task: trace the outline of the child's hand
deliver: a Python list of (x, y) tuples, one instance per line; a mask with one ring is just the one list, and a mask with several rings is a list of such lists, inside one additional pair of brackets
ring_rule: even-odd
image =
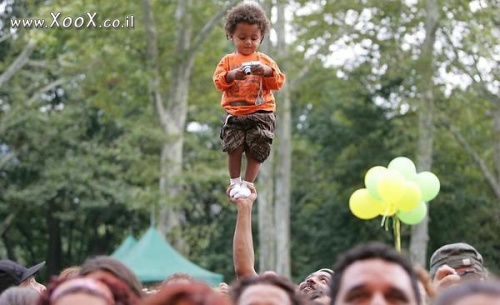
[(246, 75), (241, 67), (229, 71), (226, 75), (226, 80), (229, 84), (230, 83), (235, 80), (244, 80), (246, 76)]
[(270, 67), (266, 65), (261, 63), (261, 64), (254, 66), (253, 66), (251, 71), (253, 75), (258, 75), (264, 77), (268, 77), (273, 75), (273, 71)]

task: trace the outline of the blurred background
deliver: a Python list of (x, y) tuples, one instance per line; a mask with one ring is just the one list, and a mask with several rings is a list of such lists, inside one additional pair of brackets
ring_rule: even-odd
[[(222, 274), (228, 283), (234, 278), (231, 253), (236, 211), (225, 195), (228, 179), (225, 154), (221, 151), (219, 131), (224, 113), (211, 77), (221, 57), (235, 50), (222, 29), (227, 10), (241, 1), (151, 0), (130, 1), (76, 0), (2, 0), (0, 6), (0, 255), (28, 265), (47, 259), (43, 279), (92, 255), (112, 253), (129, 234), (138, 238), (152, 225), (158, 229), (175, 249), (204, 268)], [(352, 192), (361, 187), (367, 170), (376, 165), (385, 165), (397, 155), (413, 159), (419, 171), (432, 170), (441, 180), (441, 193), (429, 205), (429, 217), (417, 226), (402, 226), (402, 246), (416, 264), (425, 265), (431, 253), (445, 243), (464, 241), (476, 247), (484, 256), (486, 266), (494, 272), (500, 271), (500, 71), (500, 4), (493, 0), (402, 0), (326, 0), (296, 1), (260, 0), (272, 23), (272, 31), (259, 50), (273, 57), (287, 76), (287, 86), (277, 93), (277, 128), (272, 157), (266, 162), (256, 184), (260, 194), (254, 212), (254, 236), (259, 270), (275, 270), (296, 280), (321, 267), (330, 267), (339, 253), (362, 241), (375, 240), (393, 243), (392, 232), (381, 227), (380, 218), (362, 222), (350, 213), (347, 202)]]

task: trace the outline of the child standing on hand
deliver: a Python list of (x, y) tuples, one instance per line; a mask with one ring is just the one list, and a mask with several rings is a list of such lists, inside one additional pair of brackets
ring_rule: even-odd
[[(236, 51), (223, 57), (217, 66), (213, 78), (214, 83), (217, 89), (223, 92), (221, 104), (227, 114), (220, 134), (222, 141), (223, 151), (228, 153), (228, 166), (230, 178), (230, 196), (234, 198), (248, 197), (251, 193), (247, 185), (254, 182), (259, 172), (261, 163), (269, 156), (274, 135), (275, 121), (275, 99), (271, 90), (279, 90), (285, 83), (285, 74), (281, 72), (275, 61), (257, 50), (264, 37), (269, 33), (270, 23), (263, 10), (257, 3), (241, 3), (229, 11), (226, 20), (225, 29), (227, 38), (233, 41)], [(246, 156), (247, 162), (244, 180), (241, 180), (241, 169), (243, 152)]]

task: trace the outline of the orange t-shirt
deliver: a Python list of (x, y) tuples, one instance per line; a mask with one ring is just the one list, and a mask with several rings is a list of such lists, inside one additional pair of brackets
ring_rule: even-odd
[[(274, 95), (271, 90), (277, 90), (281, 89), (285, 82), (285, 74), (280, 71), (278, 66), (275, 61), (268, 56), (259, 52), (247, 56), (237, 53), (229, 54), (223, 57), (217, 66), (213, 76), (213, 80), (215, 85), (218, 90), (223, 92), (221, 103), (222, 107), (230, 114), (236, 116), (246, 115), (261, 110), (274, 112), (276, 108)], [(244, 62), (258, 61), (270, 67), (273, 71), (273, 75), (269, 77), (263, 77), (256, 75), (247, 75), (244, 80), (235, 80), (230, 83), (227, 82), (225, 77), (230, 70), (241, 67)], [(255, 103), (259, 95), (260, 88), (262, 91), (260, 95), (263, 99), (263, 103), (258, 105)]]

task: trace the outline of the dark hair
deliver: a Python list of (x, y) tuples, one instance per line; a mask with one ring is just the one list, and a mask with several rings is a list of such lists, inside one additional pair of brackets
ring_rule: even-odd
[(85, 276), (97, 271), (104, 271), (110, 273), (117, 278), (126, 283), (129, 287), (139, 298), (143, 296), (142, 285), (141, 283), (135, 275), (126, 265), (119, 261), (115, 259), (108, 256), (97, 256), (86, 260), (81, 267), (79, 274)]
[(433, 304), (436, 305), (451, 305), (463, 298), (474, 295), (486, 295), (498, 298), (500, 297), (500, 282), (496, 281), (482, 282), (484, 281), (470, 281), (459, 284), (461, 285), (455, 285), (447, 288), (442, 292), (438, 294)]
[(5, 305), (29, 305), (36, 304), (40, 297), (39, 293), (35, 290), (31, 288), (27, 287), (11, 287), (1, 293), (0, 298), (0, 304)]
[(241, 296), (245, 290), (251, 286), (261, 284), (269, 285), (274, 286), (284, 291), (288, 296), (290, 300), (291, 305), (304, 305), (308, 303), (305, 298), (297, 292), (296, 288), (293, 282), (284, 277), (274, 274), (262, 274), (264, 275), (251, 276), (245, 277), (240, 279), (233, 284), (230, 293), (234, 305), (238, 303)]
[(141, 305), (174, 305), (183, 300), (192, 305), (230, 305), (230, 302), (223, 296), (204, 283), (194, 281), (190, 283), (173, 283), (163, 287), (158, 291), (152, 295), (145, 298)]
[(261, 32), (262, 37), (266, 36), (269, 32), (270, 28), (270, 24), (269, 20), (266, 16), (265, 11), (256, 3), (246, 3), (244, 2), (230, 9), (226, 17), (225, 29), (226, 33), (226, 37), (229, 39), (235, 31), (237, 24), (242, 23), (257, 24)]
[(324, 268), (320, 269), (314, 272), (324, 272), (330, 274), (332, 276), (334, 275), (334, 271), (331, 269), (327, 268)]
[(330, 293), (332, 305), (333, 305), (338, 294), (345, 270), (354, 263), (364, 260), (373, 259), (380, 259), (384, 261), (393, 263), (401, 266), (408, 275), (410, 279), (413, 291), (418, 304), (421, 304), (421, 300), (416, 275), (412, 266), (408, 260), (393, 248), (380, 242), (371, 242), (359, 245), (349, 250), (338, 259), (333, 269), (335, 272), (330, 285)]

